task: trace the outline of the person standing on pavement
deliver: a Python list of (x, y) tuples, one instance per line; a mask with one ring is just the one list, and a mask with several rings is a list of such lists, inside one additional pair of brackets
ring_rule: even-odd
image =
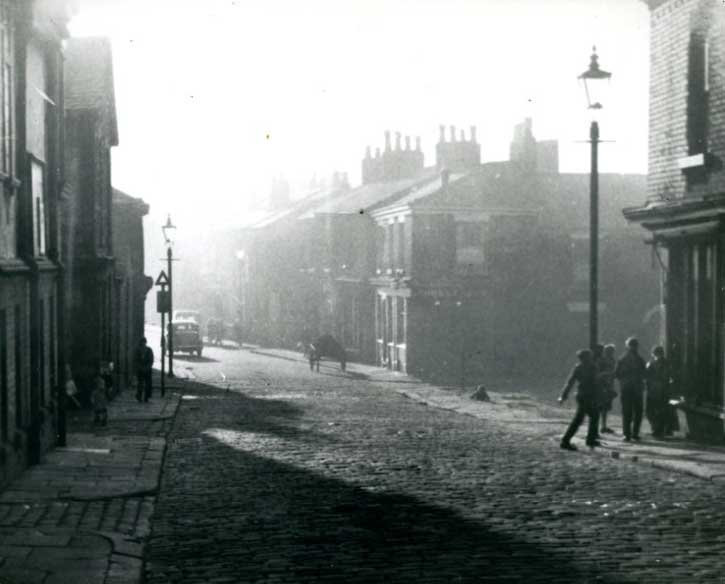
[(577, 352), (579, 362), (573, 369), (558, 399), (559, 403), (566, 401), (568, 395), (575, 383), (578, 384), (576, 397), (577, 407), (575, 414), (561, 441), (560, 448), (568, 450), (577, 450), (571, 442), (572, 437), (576, 434), (585, 417), (589, 418), (588, 429), (586, 443), (590, 448), (601, 445), (597, 439), (598, 417), (598, 404), (597, 371), (592, 352), (588, 349), (584, 349)]
[(612, 403), (617, 394), (614, 388), (614, 377), (616, 366), (616, 348), (614, 344), (607, 344), (604, 348), (603, 354), (599, 369), (599, 381), (601, 397), (600, 408), (600, 433), (615, 433), (612, 429), (607, 426), (607, 417), (608, 413), (612, 408)]
[(144, 402), (148, 402), (152, 393), (152, 369), (154, 361), (154, 355), (153, 351), (147, 344), (147, 339), (143, 336), (139, 344), (135, 357), (137, 377), (137, 385), (136, 398), (139, 402), (143, 399)]
[(668, 412), (669, 387), (671, 378), (669, 364), (665, 356), (665, 352), (663, 346), (656, 346), (652, 352), (652, 358), (646, 365), (646, 386), (647, 390), (646, 401), (646, 414), (655, 438), (664, 438), (666, 428)]
[(624, 441), (640, 440), (640, 428), (643, 414), (644, 382), (646, 370), (645, 362), (638, 352), (639, 344), (637, 338), (631, 337), (626, 342), (627, 349), (617, 362), (615, 373), (615, 377), (620, 384), (622, 408)]

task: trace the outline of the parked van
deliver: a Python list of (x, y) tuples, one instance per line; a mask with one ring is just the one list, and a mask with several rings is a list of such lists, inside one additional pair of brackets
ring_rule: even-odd
[(169, 333), (173, 342), (173, 348), (174, 352), (187, 352), (191, 354), (197, 353), (198, 357), (202, 355), (203, 345), (201, 330), (199, 324), (192, 320), (180, 320), (174, 322), (169, 325)]
[(180, 321), (185, 320), (191, 320), (199, 324), (201, 323), (201, 317), (200, 312), (196, 310), (184, 309), (173, 310), (172, 322)]

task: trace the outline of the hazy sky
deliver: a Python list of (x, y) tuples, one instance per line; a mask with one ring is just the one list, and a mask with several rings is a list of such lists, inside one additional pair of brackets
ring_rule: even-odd
[(433, 164), (439, 124), (477, 127), (484, 161), (507, 159), (513, 123), (531, 115), (538, 139), (559, 138), (562, 171), (588, 171), (588, 144), (588, 113), (576, 76), (586, 69), (592, 45), (597, 44), (601, 66), (614, 73), (601, 136), (616, 141), (601, 147), (600, 166), (603, 171), (646, 173), (648, 54), (648, 9), (641, 0), (80, 0), (71, 28), (73, 36), (104, 35), (112, 37), (120, 143), (113, 155), (114, 185), (149, 202), (156, 218), (170, 212), (179, 225), (228, 224), (243, 219), (252, 200), (266, 191), (272, 176), (282, 173), (295, 182), (328, 175), (335, 170), (348, 171), (353, 184), (358, 184), (360, 160), (366, 145), (381, 146), (384, 129), (421, 136), (427, 164)]

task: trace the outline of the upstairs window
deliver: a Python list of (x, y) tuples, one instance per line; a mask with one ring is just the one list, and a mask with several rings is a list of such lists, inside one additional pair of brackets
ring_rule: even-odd
[(45, 255), (46, 251), (46, 221), (44, 205), (44, 168), (42, 164), (35, 160), (31, 161), (31, 178), (33, 209), (33, 235), (34, 255), (39, 256)]
[(13, 113), (14, 109), (14, 71), (13, 67), (14, 59), (13, 49), (14, 43), (13, 18), (10, 0), (0, 0), (0, 172), (9, 177), (15, 176), (15, 125)]
[(706, 159), (709, 122), (709, 47), (706, 39), (702, 33), (691, 33), (689, 48), (688, 71), (687, 120), (687, 135), (689, 162), (683, 169), (686, 173), (688, 185), (698, 184), (705, 181)]
[(466, 222), (461, 222), (456, 224), (456, 259), (457, 269), (466, 273), (477, 274), (483, 274), (485, 270), (484, 231), (484, 225), (480, 223)]

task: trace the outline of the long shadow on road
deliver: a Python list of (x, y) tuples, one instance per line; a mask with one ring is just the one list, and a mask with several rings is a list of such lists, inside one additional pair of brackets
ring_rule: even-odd
[[(595, 582), (620, 583), (626, 580), (610, 577), (595, 565), (580, 562), (526, 533), (512, 535), (494, 526), (498, 518), (493, 510), (488, 521), (470, 519), (453, 510), (401, 492), (376, 492), (289, 462), (295, 453), (297, 462), (316, 455), (315, 434), (297, 436), (288, 425), (300, 416), (300, 408), (288, 402), (253, 398), (237, 394), (247, 412), (240, 418), (222, 399), (204, 400), (213, 409), (216, 431), (206, 431), (207, 424), (195, 419), (194, 412), (182, 407), (176, 428), (200, 437), (193, 447), (170, 447), (165, 466), (164, 481), (155, 514), (147, 574), (147, 583), (172, 581), (201, 582), (213, 576), (228, 576), (238, 582), (270, 581), (289, 582), (382, 582), (405, 583), (438, 582)], [(201, 391), (208, 398), (218, 397), (218, 391)], [(313, 439), (300, 445), (296, 439)]]

